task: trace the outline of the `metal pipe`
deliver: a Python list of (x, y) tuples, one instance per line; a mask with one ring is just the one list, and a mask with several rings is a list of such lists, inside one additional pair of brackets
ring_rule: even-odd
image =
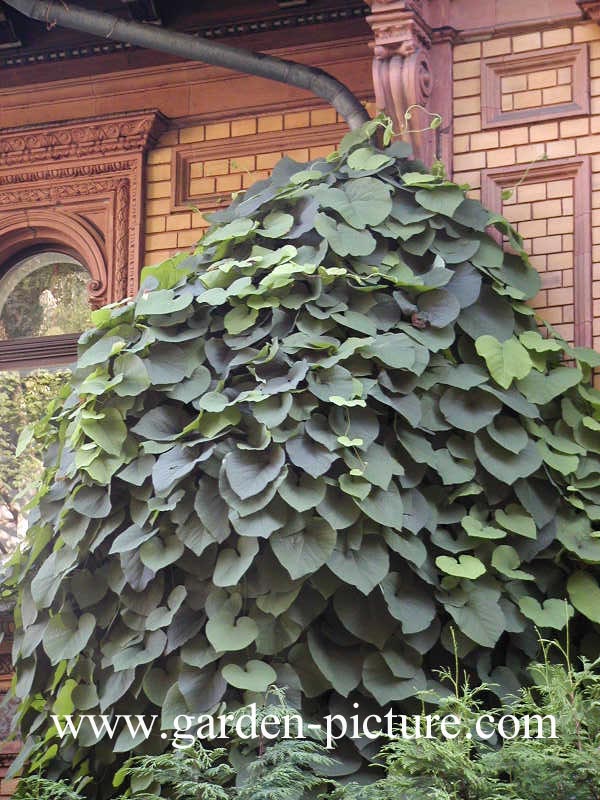
[(126, 20), (101, 12), (88, 10), (70, 3), (35, 0), (4, 0), (4, 3), (27, 17), (50, 24), (56, 24), (100, 37), (130, 44), (171, 54), (187, 60), (199, 61), (306, 89), (331, 104), (346, 121), (351, 129), (356, 129), (369, 120), (369, 115), (359, 100), (345, 85), (323, 70), (261, 53), (256, 53), (151, 25)]

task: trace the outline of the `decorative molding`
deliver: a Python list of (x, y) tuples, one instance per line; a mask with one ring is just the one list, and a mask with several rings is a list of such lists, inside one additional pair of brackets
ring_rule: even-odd
[(0, 170), (4, 171), (6, 167), (16, 164), (20, 166), (55, 161), (70, 160), (143, 151), (155, 144), (166, 125), (166, 120), (155, 110), (115, 115), (79, 121), (21, 128), (0, 130)]
[[(0, 266), (25, 249), (48, 245), (66, 249), (85, 264), (91, 274), (90, 297), (94, 306), (119, 300), (137, 290), (141, 248), (141, 202), (143, 179), (144, 153), (157, 140), (167, 121), (156, 111), (123, 114), (68, 123), (0, 130)], [(55, 357), (64, 351), (49, 348), (48, 353)], [(67, 349), (72, 358), (75, 351), (71, 345)], [(3, 355), (17, 358), (12, 352)]]
[[(103, 246), (103, 242), (92, 225), (80, 216), (56, 210), (49, 210), (37, 207), (45, 198), (44, 190), (24, 190), (21, 194), (17, 192), (0, 193), (0, 210), (5, 203), (13, 207), (24, 200), (27, 206), (24, 210), (0, 214), (0, 265), (9, 262), (21, 251), (47, 245), (65, 249), (84, 263), (90, 274), (89, 294), (93, 305), (98, 306), (105, 302), (109, 291), (109, 276)], [(75, 186), (84, 195), (89, 193), (90, 187), (83, 184)], [(126, 288), (117, 286), (117, 291)]]
[(573, 211), (574, 227), (574, 243), (573, 247), (574, 263), (573, 277), (574, 331), (575, 345), (593, 347), (593, 292), (591, 213), (591, 165), (589, 155), (546, 161), (528, 166), (522, 165), (482, 170), (482, 204), (493, 212), (502, 213), (502, 204), (501, 193), (502, 189), (513, 186), (521, 180), (525, 184), (568, 179), (573, 179), (574, 195), (574, 207)]
[[(298, 10), (294, 13), (280, 14), (258, 19), (225, 22), (215, 25), (190, 29), (190, 33), (210, 39), (217, 39), (248, 36), (253, 34), (268, 33), (332, 23), (345, 22), (355, 19), (362, 19), (370, 12), (364, 3), (356, 0), (332, 8), (315, 11)], [(0, 69), (22, 67), (46, 63), (58, 63), (69, 60), (76, 60), (126, 51), (132, 51), (140, 49), (127, 44), (116, 42), (91, 42), (62, 48), (22, 53), (17, 52), (0, 58)]]
[(234, 160), (243, 156), (283, 152), (294, 149), (328, 145), (337, 146), (346, 129), (345, 123), (340, 123), (303, 129), (224, 139), (191, 145), (181, 145), (174, 148), (172, 157), (173, 191), (171, 200), (173, 211), (189, 210), (191, 206), (203, 210), (211, 210), (228, 204), (231, 199), (230, 194), (219, 192), (200, 195), (194, 194), (191, 189), (191, 166), (209, 160)]
[(599, 24), (600, 24), (600, 4), (599, 0), (575, 0), (585, 18), (589, 19)]
[(38, 338), (23, 338), (15, 340), (0, 341), (0, 365), (2, 369), (15, 370), (39, 368), (72, 364), (76, 359), (79, 334), (67, 334)]
[[(427, 109), (433, 88), (433, 75), (430, 62), (432, 43), (432, 31), (422, 17), (423, 5), (422, 0), (371, 0), (372, 13), (367, 19), (373, 31), (374, 41), (370, 44), (373, 51), (373, 76), (377, 108), (386, 111), (394, 121), (394, 130), (399, 131), (405, 126), (405, 114), (407, 109), (417, 104)], [(411, 143), (415, 156), (428, 163), (434, 158), (432, 137), (425, 132), (416, 132), (407, 133), (405, 138)], [(417, 110), (413, 115), (417, 126), (427, 128), (428, 121), (420, 125), (420, 116)]]
[[(563, 47), (538, 50), (524, 55), (518, 54), (482, 60), (482, 127), (486, 129), (538, 121), (542, 119), (561, 118), (578, 115), (586, 115), (590, 114), (588, 52), (586, 43)], [(566, 68), (573, 72), (569, 84), (572, 94), (571, 101), (520, 109), (502, 110), (502, 80), (511, 77), (526, 76), (539, 71)]]

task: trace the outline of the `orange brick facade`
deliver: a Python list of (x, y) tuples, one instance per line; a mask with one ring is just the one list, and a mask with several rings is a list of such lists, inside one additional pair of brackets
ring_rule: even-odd
[(346, 128), (332, 108), (319, 108), (309, 111), (287, 111), (282, 113), (261, 115), (204, 125), (196, 125), (165, 133), (148, 157), (146, 199), (145, 262), (152, 263), (168, 257), (175, 251), (195, 245), (208, 223), (203, 219), (203, 213), (227, 204), (235, 193), (268, 176), (273, 166), (285, 155), (299, 161), (307, 161), (327, 156), (337, 145)]
[[(531, 260), (542, 276), (542, 289), (533, 304), (564, 338), (600, 347), (600, 53), (600, 25), (583, 21), (572, 26), (501, 37), (457, 45), (453, 51), (454, 114), (453, 167), (455, 180), (471, 185), (471, 195), (480, 199), (493, 210), (501, 211), (523, 235)], [(501, 190), (517, 186), (510, 199), (501, 200)], [(555, 65), (559, 53), (562, 65)]]

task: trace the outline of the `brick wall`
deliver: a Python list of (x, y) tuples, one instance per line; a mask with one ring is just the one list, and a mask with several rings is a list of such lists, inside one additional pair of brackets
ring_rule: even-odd
[[(454, 106), (453, 178), (472, 187), (471, 194), (496, 211), (502, 211), (523, 235), (532, 263), (541, 272), (543, 289), (533, 304), (565, 338), (600, 347), (600, 25), (582, 22), (577, 25), (458, 44), (453, 53)], [(502, 201), (502, 190), (517, 186), (511, 197)]]
[(323, 157), (335, 149), (347, 129), (345, 123), (341, 122), (333, 109), (323, 108), (314, 110), (292, 110), (282, 113), (246, 117), (171, 130), (164, 134), (157, 146), (148, 156), (146, 183), (145, 265), (158, 262), (180, 251), (194, 246), (208, 225), (202, 214), (228, 204), (235, 193), (268, 176), (272, 168), (284, 154), (301, 162)]

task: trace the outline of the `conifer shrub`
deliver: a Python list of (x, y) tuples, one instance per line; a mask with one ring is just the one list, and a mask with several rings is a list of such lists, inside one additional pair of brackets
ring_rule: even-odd
[[(112, 779), (131, 751), (140, 755), (162, 752), (169, 744), (157, 733), (146, 743), (124, 732), (113, 742), (89, 736), (59, 739), (51, 713), (158, 714), (167, 737), (177, 715), (240, 707), (275, 683), (287, 687), (305, 716), (368, 714), (392, 704), (414, 710), (421, 691), (438, 687), (435, 670), (452, 660), (454, 625), (461, 667), (502, 695), (519, 689), (536, 648), (536, 627), (556, 635), (570, 619), (573, 653), (598, 651), (600, 538), (592, 531), (600, 513), (600, 394), (589, 381), (600, 354), (562, 341), (527, 303), (540, 286), (515, 229), (465, 196), (464, 189), (410, 159), (404, 143), (373, 145), (377, 120), (346, 136), (332, 157), (306, 165), (283, 159), (268, 180), (256, 184), (217, 214), (196, 251), (144, 270), (138, 296), (95, 312), (68, 389), (34, 432), (47, 454), (44, 482), (31, 516), (27, 543), (12, 565), (9, 581), (17, 593), (15, 652), (24, 762), (34, 771), (52, 761), (54, 774), (92, 775), (89, 791), (100, 800), (114, 795)], [(337, 755), (341, 771), (353, 774), (372, 753), (371, 741), (347, 742)], [(490, 233), (506, 237), (506, 253)]]

